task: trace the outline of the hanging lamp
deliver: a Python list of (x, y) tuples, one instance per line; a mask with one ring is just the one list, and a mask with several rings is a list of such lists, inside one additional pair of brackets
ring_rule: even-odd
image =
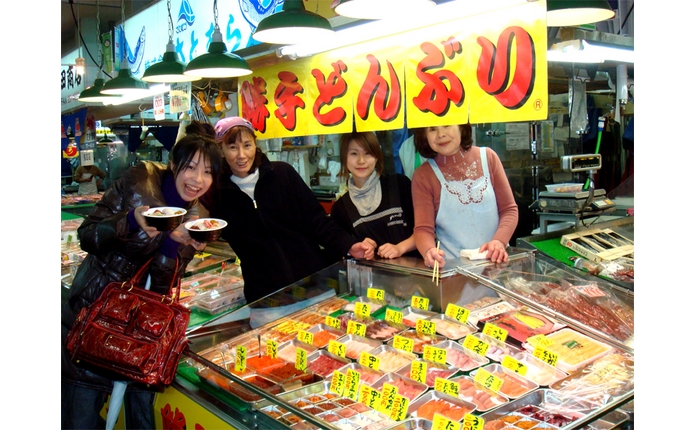
[(203, 78), (199, 76), (185, 75), (184, 72), (186, 66), (178, 60), (173, 41), (173, 21), (171, 15), (171, 0), (167, 0), (167, 5), (169, 21), (169, 39), (161, 62), (152, 65), (146, 69), (141, 79), (146, 82), (166, 83), (187, 82), (196, 81)]
[(334, 12), (339, 15), (352, 18), (373, 20), (408, 15), (412, 16), (433, 10), (436, 5), (435, 1), (429, 0), (342, 0), (339, 5), (335, 7)]
[(615, 14), (607, 0), (547, 0), (547, 4), (546, 27), (576, 26), (598, 22), (613, 18)]
[(218, 23), (217, 0), (214, 0), (214, 30), (212, 36), (212, 41), (208, 48), (208, 52), (197, 57), (190, 61), (185, 69), (184, 74), (188, 76), (195, 76), (205, 78), (224, 78), (244, 76), (252, 73), (249, 64), (241, 57), (232, 53), (228, 53)]
[(107, 103), (117, 96), (104, 94), (101, 93), (104, 83), (101, 67), (102, 67), (103, 56), (102, 47), (99, 39), (100, 27), (99, 4), (98, 0), (96, 1), (96, 35), (98, 50), (98, 55), (99, 67), (96, 78), (92, 86), (89, 87), (82, 91), (78, 97), (78, 101), (90, 103)]
[(279, 12), (266, 17), (260, 21), (252, 37), (259, 42), (279, 44), (294, 44), (316, 40), (320, 40), (328, 36), (332, 36), (334, 32), (330, 24), (327, 19), (318, 14), (306, 11), (302, 0), (285, 0), (283, 4), (283, 9)]
[[(133, 77), (125, 53), (123, 56), (119, 72), (117, 76), (104, 84), (104, 85), (100, 93), (114, 95), (136, 95), (140, 93), (144, 95), (149, 93), (147, 83), (137, 78)], [(125, 9), (123, 0), (121, 2), (123, 34), (125, 39)]]

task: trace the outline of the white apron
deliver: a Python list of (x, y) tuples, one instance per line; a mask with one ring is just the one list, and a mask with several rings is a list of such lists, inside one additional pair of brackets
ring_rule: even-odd
[(428, 160), (441, 184), (440, 203), (437, 215), (435, 232), (441, 248), (445, 251), (444, 259), (459, 259), (461, 249), (476, 249), (492, 239), (499, 225), (499, 215), (494, 190), (491, 183), (486, 154), (486, 147), (481, 147), (480, 152), (483, 174), (480, 178), (473, 180), (467, 178), (462, 181), (446, 181), (433, 158)]
[(96, 184), (96, 176), (92, 175), (90, 182), (85, 182), (79, 183), (78, 188), (78, 195), (89, 195), (98, 193), (98, 188)]

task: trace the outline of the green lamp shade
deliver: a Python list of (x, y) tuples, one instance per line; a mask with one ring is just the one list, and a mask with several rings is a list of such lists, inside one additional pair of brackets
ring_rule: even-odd
[(616, 14), (611, 8), (607, 0), (547, 0), (547, 7), (546, 26), (552, 27), (574, 26), (598, 22), (613, 18)]
[(146, 93), (149, 91), (146, 83), (133, 77), (128, 65), (122, 65), (117, 77), (105, 83), (101, 91), (103, 94), (118, 95), (134, 95), (138, 93)]
[(213, 42), (211, 42), (207, 53), (199, 56), (189, 62), (184, 72), (186, 76), (195, 76), (207, 78), (222, 78), (244, 76), (253, 72), (246, 61), (236, 54), (228, 53), (224, 43), (220, 41), (215, 41), (213, 33)]
[(146, 69), (142, 77), (142, 81), (156, 83), (171, 83), (196, 81), (202, 79), (200, 76), (184, 75), (185, 65), (176, 59), (176, 53), (168, 51), (164, 53), (162, 61), (152, 65)]
[(302, 0), (285, 0), (282, 11), (269, 16), (260, 21), (252, 37), (259, 42), (281, 44), (295, 44), (315, 40), (319, 40), (335, 33), (327, 19), (319, 15), (305, 10)]
[(101, 89), (103, 88), (104, 82), (104, 78), (97, 78), (92, 86), (82, 91), (79, 96), (77, 100), (83, 102), (87, 102), (102, 103), (107, 102), (116, 97), (117, 96), (102, 94)]

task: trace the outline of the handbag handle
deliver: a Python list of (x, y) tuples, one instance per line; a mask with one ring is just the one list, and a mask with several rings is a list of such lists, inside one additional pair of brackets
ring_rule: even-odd
[[(180, 291), (180, 282), (181, 278), (178, 272), (179, 260), (177, 257), (172, 279), (168, 289), (168, 293), (161, 296), (163, 304), (166, 298), (172, 301), (169, 304), (179, 301)], [(146, 263), (142, 265), (130, 280), (122, 282), (121, 288), (127, 288), (129, 292), (135, 285), (139, 284), (154, 258), (150, 258)], [(177, 283), (175, 299), (171, 293)]]

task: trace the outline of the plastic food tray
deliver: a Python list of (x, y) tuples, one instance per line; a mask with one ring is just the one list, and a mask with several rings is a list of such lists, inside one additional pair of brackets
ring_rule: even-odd
[[(613, 350), (611, 346), (594, 339), (568, 328), (564, 328), (545, 337), (553, 342), (544, 349), (558, 355), (557, 367), (562, 370), (570, 374), (580, 368), (585, 366), (602, 357)], [(525, 342), (522, 346), (533, 354), (535, 347)]]

